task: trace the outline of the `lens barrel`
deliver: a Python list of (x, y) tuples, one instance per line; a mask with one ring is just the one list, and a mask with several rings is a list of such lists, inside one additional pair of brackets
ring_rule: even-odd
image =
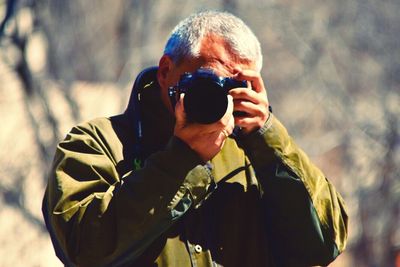
[(186, 73), (182, 75), (180, 80), (177, 85), (169, 89), (169, 94), (173, 107), (178, 100), (181, 93), (185, 93), (184, 102), (184, 106), (188, 121), (204, 124), (210, 124), (216, 122), (222, 118), (227, 110), (228, 104), (227, 94), (232, 88), (243, 87), (247, 87), (247, 81), (238, 81), (231, 78), (227, 78), (218, 76), (211, 70), (205, 69), (200, 69), (193, 73)]

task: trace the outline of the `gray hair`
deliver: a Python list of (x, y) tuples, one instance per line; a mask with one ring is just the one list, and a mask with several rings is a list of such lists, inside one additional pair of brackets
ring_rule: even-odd
[(173, 30), (168, 40), (164, 50), (164, 54), (170, 56), (174, 63), (178, 64), (184, 59), (190, 57), (195, 57), (199, 55), (201, 41), (203, 37), (210, 33), (218, 35), (228, 42), (236, 56), (242, 59), (255, 63), (257, 70), (260, 71), (262, 67), (262, 56), (260, 43), (250, 28), (239, 18), (227, 12), (208, 11), (193, 14), (179, 23)]

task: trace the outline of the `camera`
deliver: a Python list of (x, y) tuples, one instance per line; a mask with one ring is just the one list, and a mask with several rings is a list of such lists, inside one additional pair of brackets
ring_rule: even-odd
[(228, 100), (227, 96), (230, 89), (241, 87), (247, 87), (247, 80), (236, 80), (232, 78), (219, 76), (209, 69), (199, 69), (192, 73), (185, 73), (181, 76), (177, 85), (169, 88), (168, 91), (169, 97), (173, 107), (175, 106), (181, 93), (185, 93), (184, 102), (184, 108), (189, 121), (205, 124), (211, 124), (221, 119), (227, 110), (228, 104)]

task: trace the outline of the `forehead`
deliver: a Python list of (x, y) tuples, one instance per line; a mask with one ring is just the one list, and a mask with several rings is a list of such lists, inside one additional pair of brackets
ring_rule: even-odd
[(236, 55), (230, 45), (226, 40), (221, 37), (214, 34), (207, 34), (202, 40), (200, 46), (199, 52), (199, 56), (194, 59), (200, 67), (209, 68), (213, 69), (218, 75), (229, 77), (227, 76), (231, 76), (237, 72), (236, 69), (256, 69), (254, 62), (247, 60), (241, 58)]

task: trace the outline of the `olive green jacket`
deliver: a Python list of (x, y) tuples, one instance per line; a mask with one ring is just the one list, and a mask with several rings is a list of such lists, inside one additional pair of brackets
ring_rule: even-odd
[(174, 119), (161, 102), (159, 86), (155, 80), (155, 68), (137, 77), (133, 92), (139, 91), (143, 139), (141, 143), (143, 158), (147, 159), (142, 169), (135, 168), (134, 160), (135, 138), (135, 127), (132, 122), (136, 108), (132, 102), (125, 113), (111, 118), (100, 118), (74, 127), (63, 141), (58, 145), (43, 202), (43, 214), (58, 257), (68, 266), (263, 266), (298, 266), (327, 265), (345, 248), (347, 233), (347, 217), (342, 198), (317, 167), (315, 167), (289, 136), (283, 125), (272, 114), (263, 128), (247, 136), (238, 136), (228, 138), (220, 153), (206, 164), (188, 146), (173, 135)]

